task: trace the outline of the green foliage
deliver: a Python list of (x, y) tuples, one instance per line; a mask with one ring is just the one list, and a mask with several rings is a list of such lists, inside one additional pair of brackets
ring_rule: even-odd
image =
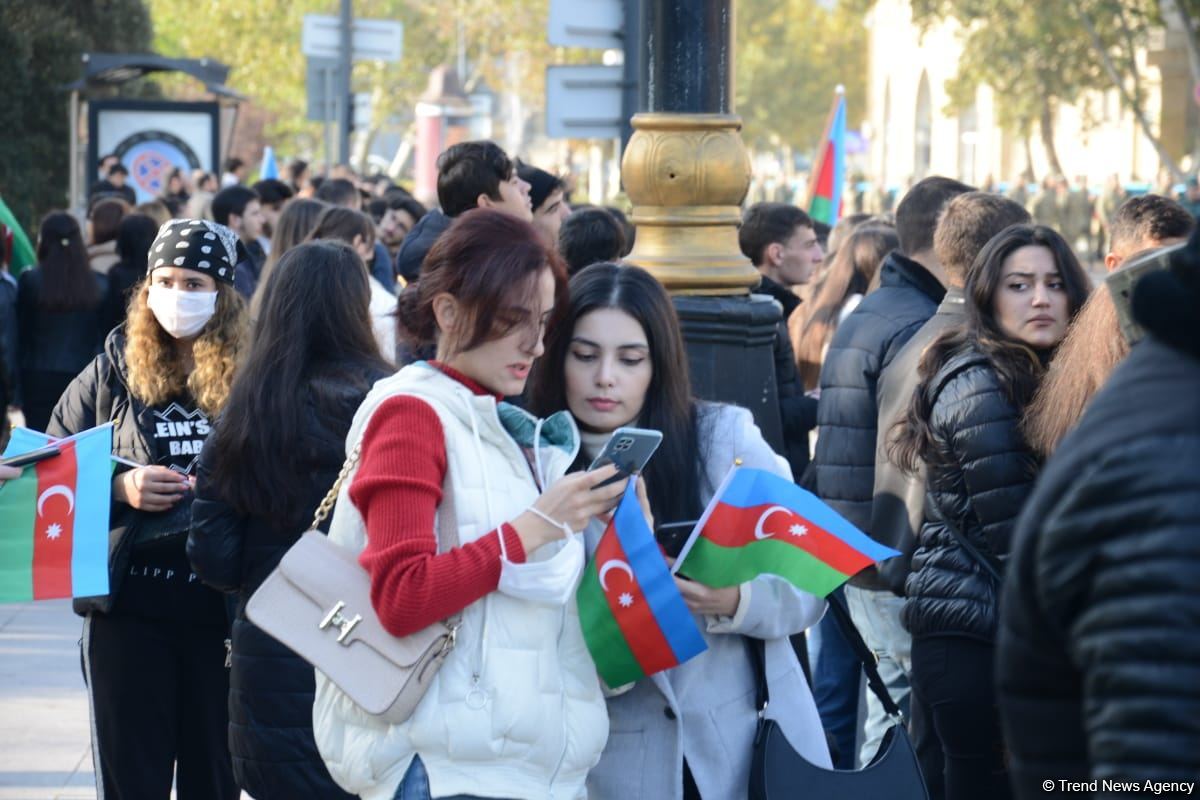
[(37, 234), (36, 221), (47, 211), (65, 206), (68, 177), (68, 94), (60, 87), (79, 78), (82, 52), (146, 52), (150, 42), (150, 18), (140, 0), (4, 0), (0, 8), (0, 123), (0, 193), (33, 238)]
[(740, 0), (737, 7), (736, 64), (736, 90), (737, 112), (745, 119), (745, 138), (750, 145), (765, 144), (774, 139), (798, 149), (812, 149), (818, 144), (837, 84), (845, 85), (849, 127), (856, 128), (866, 113), (867, 77), (867, 32), (863, 24), (863, 0), (831, 4), (817, 0)]
[[(371, 93), (376, 101), (376, 124), (388, 116), (410, 117), (417, 99), (425, 89), (429, 71), (440, 64), (455, 64), (460, 38), (470, 66), (468, 77), (484, 77), (495, 91), (512, 82), (504, 57), (518, 54), (515, 88), (531, 104), (540, 106), (544, 83), (544, 65), (555, 59), (545, 36), (548, 0), (354, 0), (353, 9), (356, 17), (398, 20), (404, 25), (403, 57), (399, 63), (363, 62), (354, 67), (353, 90)], [(334, 0), (207, 0), (198, 14), (194, 0), (148, 0), (156, 25), (156, 46), (162, 54), (177, 57), (214, 57), (232, 67), (228, 84), (274, 115), (266, 134), (283, 150), (304, 148), (315, 143), (320, 124), (306, 122), (305, 59), (300, 50), (302, 22), (305, 13), (337, 15), (339, 4)]]

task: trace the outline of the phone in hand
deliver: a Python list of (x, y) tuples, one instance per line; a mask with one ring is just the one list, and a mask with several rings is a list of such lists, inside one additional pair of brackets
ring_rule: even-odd
[(697, 524), (697, 519), (682, 522), (660, 524), (655, 527), (655, 538), (667, 556), (673, 559), (678, 559), (684, 545)]
[(595, 489), (624, 479), (641, 472), (661, 443), (663, 436), (660, 431), (630, 427), (621, 427), (614, 431), (601, 452), (590, 465), (589, 470), (594, 470), (609, 464), (615, 464), (619, 471), (617, 476), (598, 484)]
[(57, 456), (61, 454), (61, 448), (57, 446), (48, 446), (6, 458), (0, 459), (0, 466), (6, 466), (18, 468), (32, 465), (37, 463)]
[(1105, 283), (1112, 298), (1120, 330), (1129, 345), (1136, 344), (1144, 335), (1144, 330), (1135, 320), (1132, 311), (1132, 297), (1135, 284), (1148, 273), (1168, 269), (1173, 255), (1188, 246), (1186, 242), (1174, 245), (1155, 249), (1136, 254), (1129, 259), (1118, 269), (1105, 277)]

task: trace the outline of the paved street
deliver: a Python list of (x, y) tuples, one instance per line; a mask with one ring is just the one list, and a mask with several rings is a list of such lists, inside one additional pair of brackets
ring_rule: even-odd
[(90, 800), (96, 797), (91, 756), (87, 698), (80, 669), (78, 642), (83, 621), (72, 613), (69, 600), (0, 606), (0, 789), (0, 800)]

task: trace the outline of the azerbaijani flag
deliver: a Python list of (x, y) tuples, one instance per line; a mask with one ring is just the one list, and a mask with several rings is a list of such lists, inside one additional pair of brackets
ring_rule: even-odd
[(635, 483), (632, 479), (583, 576), (576, 598), (584, 638), (600, 676), (609, 687), (617, 687), (678, 665), (707, 649), (706, 643), (676, 586), (656, 541), (646, 522), (636, 495)]
[(112, 468), (111, 464), (112, 426), (107, 424), (61, 440), (22, 428), (15, 429), (3, 455), (9, 457), (54, 444), (62, 448), (61, 454), (25, 468), (20, 477), (0, 485), (0, 603), (104, 595), (109, 591), (108, 560), (109, 518)]
[(842, 196), (845, 177), (846, 155), (845, 139), (846, 127), (846, 113), (844, 89), (838, 86), (817, 159), (811, 174), (808, 194), (809, 198), (809, 215), (815, 220), (833, 226), (842, 214)]
[(872, 540), (811, 493), (774, 474), (757, 469), (734, 467), (708, 506), (675, 566), (679, 573), (711, 587), (733, 586), (767, 573), (781, 576), (802, 590), (823, 598), (864, 567), (900, 554)]

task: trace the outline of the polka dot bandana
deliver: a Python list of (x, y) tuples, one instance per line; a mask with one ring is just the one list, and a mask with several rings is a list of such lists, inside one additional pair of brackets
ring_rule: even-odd
[(208, 220), (188, 219), (174, 219), (165, 223), (160, 229), (148, 255), (148, 272), (161, 267), (180, 267), (205, 273), (217, 280), (232, 284), (238, 257), (237, 236), (228, 228)]

